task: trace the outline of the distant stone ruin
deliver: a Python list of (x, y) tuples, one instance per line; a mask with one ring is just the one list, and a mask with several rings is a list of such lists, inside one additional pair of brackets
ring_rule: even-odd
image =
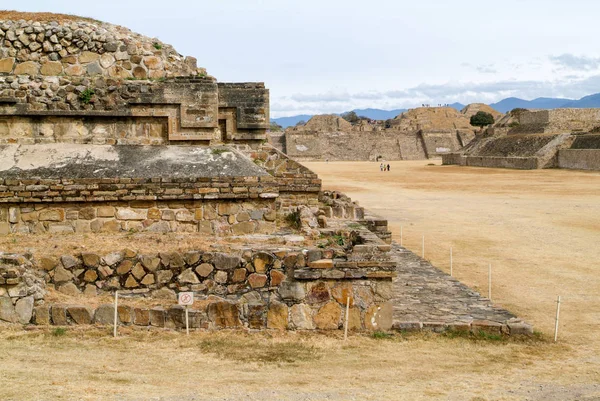
[(453, 152), (467, 145), (475, 137), (474, 130), (469, 121), (470, 116), (481, 110), (492, 113), (498, 119), (502, 115), (488, 106), (480, 104), (474, 104), (468, 106), (460, 112), (450, 107), (423, 107), (409, 110), (390, 120), (384, 121), (362, 120), (354, 125), (335, 115), (322, 115), (314, 117), (302, 126), (289, 128), (282, 134), (270, 134), (271, 143), (289, 156), (297, 160), (417, 160), (438, 157), (443, 154)]
[(600, 113), (600, 109), (571, 109), (533, 110), (515, 109), (498, 121), (494, 126), (489, 128), (475, 140), (461, 150), (443, 156), (443, 163), (483, 167), (499, 167), (521, 169), (555, 168), (600, 170)]

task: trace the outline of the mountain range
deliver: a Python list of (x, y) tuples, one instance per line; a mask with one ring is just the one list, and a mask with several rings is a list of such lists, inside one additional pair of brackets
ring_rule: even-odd
[[(488, 105), (499, 112), (505, 113), (515, 108), (538, 109), (571, 108), (593, 108), (600, 107), (600, 93), (596, 93), (579, 99), (555, 98), (548, 98), (542, 97), (531, 100), (526, 100), (514, 97), (507, 98), (495, 103)], [(378, 109), (368, 108), (366, 109), (358, 109), (352, 110), (358, 115), (377, 120), (387, 120), (395, 117), (407, 109), (384, 110)], [(297, 116), (283, 117), (270, 120), (285, 128), (296, 125), (299, 121), (307, 121), (314, 115), (299, 115)], [(453, 103), (448, 106), (461, 110), (466, 106), (460, 103)]]

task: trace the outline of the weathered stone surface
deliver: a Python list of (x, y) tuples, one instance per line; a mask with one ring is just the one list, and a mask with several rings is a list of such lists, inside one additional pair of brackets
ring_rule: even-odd
[(202, 254), (199, 252), (187, 252), (184, 256), (185, 262), (190, 266), (194, 266), (200, 262)]
[(240, 283), (245, 281), (247, 272), (248, 271), (244, 268), (238, 268), (240, 269), (235, 269), (233, 274), (232, 277), (232, 282), (236, 283)]
[(311, 283), (309, 286), (309, 291), (306, 297), (306, 303), (313, 304), (327, 302), (330, 300), (331, 296), (329, 287), (327, 283), (323, 282), (316, 283)]
[(48, 325), (51, 323), (50, 314), (50, 308), (46, 305), (42, 305), (34, 308), (34, 321), (36, 325)]
[(386, 331), (391, 329), (393, 324), (393, 306), (391, 302), (387, 302), (379, 305), (373, 305), (366, 310), (365, 316), (365, 320), (364, 324), (366, 329), (371, 330), (379, 330)]
[(306, 296), (306, 292), (303, 284), (298, 282), (288, 282), (284, 281), (279, 287), (278, 291), (282, 299), (287, 300), (292, 300), (299, 301), (303, 300)]
[(96, 271), (94, 270), (87, 270), (84, 275), (84, 281), (89, 283), (93, 283), (94, 282), (98, 279), (98, 275)]
[(43, 63), (41, 67), (40, 72), (42, 75), (51, 76), (56, 76), (61, 74), (63, 69), (62, 65), (63, 64), (57, 61), (49, 61), (44, 63)]
[(161, 307), (157, 307), (149, 310), (149, 322), (151, 326), (158, 327), (165, 327), (166, 315), (166, 311)]
[(284, 330), (287, 329), (288, 323), (288, 307), (284, 304), (276, 301), (272, 301), (269, 306), (267, 317), (267, 328), (272, 329)]
[(103, 263), (108, 266), (114, 266), (121, 262), (123, 259), (123, 254), (120, 252), (114, 252), (104, 256), (102, 259)]
[(58, 260), (57, 260), (53, 258), (45, 257), (41, 257), (39, 263), (40, 268), (41, 268), (46, 271), (50, 271), (54, 269), (58, 264)]
[(217, 271), (214, 277), (214, 281), (218, 283), (223, 284), (227, 283), (228, 277), (228, 275), (226, 271)]
[[(355, 307), (351, 307), (349, 310), (348, 323), (348, 329), (351, 330), (361, 330), (363, 326), (362, 324), (361, 317), (361, 313), (359, 308)], [(345, 308), (342, 308), (344, 312), (345, 314)]]
[(139, 287), (139, 283), (138, 282), (132, 274), (131, 274), (127, 277), (124, 287), (130, 289)]
[(64, 326), (68, 324), (67, 317), (67, 305), (62, 305), (56, 304), (51, 306), (51, 313), (52, 323), (55, 325)]
[(132, 275), (137, 279), (135, 280), (141, 280), (146, 274), (146, 272), (141, 263), (137, 263), (133, 269), (131, 271)]
[(82, 253), (82, 258), (83, 262), (86, 267), (97, 268), (100, 264), (100, 256), (94, 253)]
[(140, 326), (148, 326), (150, 323), (150, 313), (149, 309), (143, 308), (135, 308), (134, 311), (134, 315), (133, 324)]
[(265, 286), (267, 281), (267, 276), (263, 274), (252, 273), (248, 278), (248, 282), (252, 288), (261, 288)]
[(199, 279), (191, 268), (190, 268), (188, 269), (187, 269), (178, 276), (177, 280), (182, 284), (196, 284), (200, 283)]
[(153, 274), (149, 273), (150, 274), (145, 275), (143, 279), (141, 280), (141, 284), (145, 286), (149, 286), (154, 284), (155, 282), (155, 278)]
[(123, 260), (119, 265), (116, 270), (118, 275), (124, 275), (130, 272), (133, 267), (133, 262), (129, 260)]
[(134, 310), (131, 306), (125, 305), (118, 305), (117, 312), (119, 321), (124, 324), (129, 324), (133, 323), (134, 317)]
[(331, 294), (334, 299), (341, 304), (345, 306), (348, 301), (349, 297), (350, 307), (354, 306), (354, 298), (353, 291), (351, 283), (337, 283), (331, 290)]
[(94, 316), (94, 312), (92, 308), (87, 307), (83, 306), (68, 306), (67, 311), (70, 318), (77, 324), (92, 324)]
[(12, 70), (14, 66), (15, 62), (15, 58), (10, 57), (12, 58), (4, 58), (0, 59), (0, 73), (10, 73)]
[(333, 330), (338, 329), (341, 317), (341, 308), (337, 302), (331, 301), (320, 308), (314, 318), (314, 323), (318, 329), (327, 330)]
[(0, 320), (7, 322), (11, 322), (13, 323), (17, 321), (17, 317), (16, 315), (14, 306), (10, 298), (6, 297), (0, 297)]
[(73, 296), (77, 296), (81, 294), (80, 290), (78, 288), (74, 283), (70, 282), (69, 282), (65, 284), (64, 284), (59, 287), (58, 286), (58, 291), (66, 295)]
[(274, 287), (280, 285), (286, 278), (285, 274), (281, 271), (277, 270), (271, 270), (270, 275), (270, 281), (269, 286)]
[(237, 256), (233, 256), (221, 253), (215, 253), (213, 260), (214, 267), (219, 270), (231, 270), (236, 268), (240, 266), (241, 262), (241, 258)]
[(261, 303), (251, 303), (247, 305), (248, 311), (248, 324), (249, 328), (254, 329), (264, 329), (266, 322), (265, 314), (266, 310), (266, 306)]
[(239, 311), (237, 305), (223, 301), (210, 303), (207, 310), (209, 320), (212, 325), (217, 328), (236, 328), (242, 326), (239, 316)]
[(303, 330), (311, 330), (315, 328), (312, 315), (312, 310), (308, 305), (304, 304), (297, 304), (292, 306), (290, 314), (292, 323), (296, 329)]
[(98, 307), (95, 312), (94, 316), (94, 320), (96, 324), (105, 325), (114, 325), (114, 316), (115, 312), (114, 305), (110, 304), (103, 304)]
[(509, 332), (511, 336), (514, 335), (526, 335), (528, 336), (533, 335), (533, 326), (530, 325), (524, 322), (509, 322), (508, 325)]
[(157, 270), (160, 265), (160, 260), (158, 257), (150, 256), (142, 256), (141, 258), (141, 262), (142, 264), (148, 271), (153, 272)]
[(334, 267), (334, 264), (332, 259), (321, 259), (319, 260), (313, 261), (308, 263), (310, 268), (317, 269), (330, 269)]
[(160, 284), (164, 284), (168, 283), (172, 280), (173, 276), (173, 272), (169, 270), (161, 270), (156, 273), (156, 281)]
[(259, 252), (254, 256), (252, 261), (256, 272), (259, 273), (265, 273), (270, 265), (272, 264), (275, 258), (272, 254), (264, 252)]
[(39, 66), (40, 65), (35, 62), (31, 61), (27, 61), (16, 65), (15, 69), (14, 70), (14, 75), (27, 75), (34, 76), (38, 74), (39, 70)]
[(211, 274), (214, 269), (212, 265), (207, 263), (204, 263), (199, 265), (196, 269), (196, 273), (202, 277), (207, 277)]
[(72, 270), (72, 269), (77, 267), (80, 266), (80, 261), (76, 258), (70, 255), (64, 255), (66, 256), (61, 256), (61, 262), (64, 268), (68, 270)]
[(158, 299), (165, 299), (174, 301), (177, 300), (177, 294), (172, 290), (164, 287), (160, 289), (152, 292), (152, 297)]

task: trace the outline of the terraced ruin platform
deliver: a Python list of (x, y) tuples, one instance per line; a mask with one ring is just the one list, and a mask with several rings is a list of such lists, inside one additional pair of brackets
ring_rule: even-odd
[(424, 259), (393, 242), (391, 253), (391, 259), (397, 262), (396, 275), (393, 281), (393, 307), (394, 329), (404, 331), (428, 330), (438, 332), (449, 330), (466, 331), (484, 331), (489, 333), (520, 334), (530, 335), (534, 332), (532, 326), (523, 321), (508, 311), (493, 305), (491, 300), (482, 296), (453, 277), (443, 272)]

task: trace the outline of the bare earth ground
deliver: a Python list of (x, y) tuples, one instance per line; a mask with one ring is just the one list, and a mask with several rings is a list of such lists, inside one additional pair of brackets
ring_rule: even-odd
[(426, 236), (426, 258), (447, 270), (450, 244), (454, 249), (454, 270), (458, 278), (486, 293), (488, 261), (494, 267), (493, 300), (534, 324), (548, 338), (552, 333), (556, 294), (563, 297), (559, 344), (538, 340), (485, 341), (423, 334), (376, 340), (364, 335), (352, 335), (348, 343), (341, 342), (341, 333), (316, 334), (288, 333), (196, 332), (187, 338), (183, 333), (122, 329), (119, 339), (109, 338), (109, 330), (69, 328), (63, 336), (43, 328), (28, 332), (14, 328), (0, 329), (0, 400), (269, 400), (600, 400), (600, 279), (596, 271), (600, 258), (600, 173), (552, 170), (536, 171), (497, 170), (426, 165), (426, 161), (392, 163), (392, 172), (382, 173), (376, 163), (306, 163), (323, 177), (325, 188), (341, 190), (372, 211), (389, 219), (397, 242), (402, 225), (405, 245), (420, 254), (422, 233)]

